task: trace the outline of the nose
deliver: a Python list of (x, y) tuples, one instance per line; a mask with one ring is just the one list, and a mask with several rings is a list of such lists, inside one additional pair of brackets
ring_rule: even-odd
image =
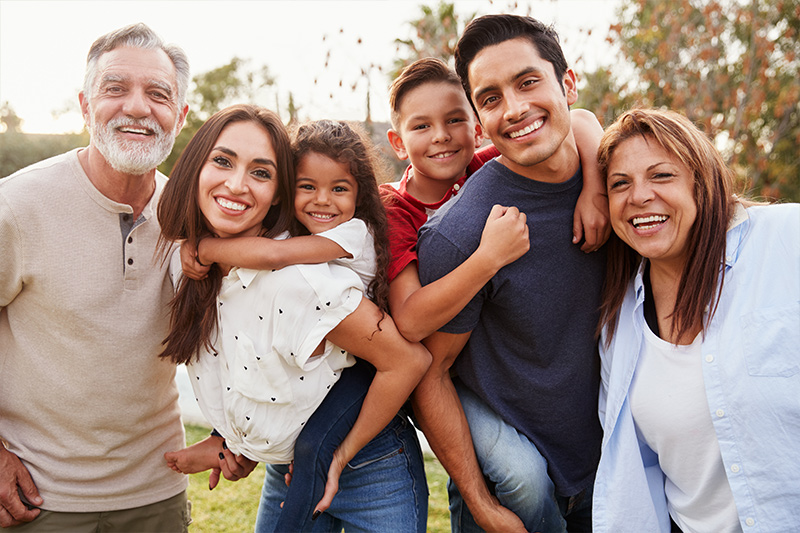
[(444, 124), (434, 126), (434, 132), (433, 143), (443, 143), (449, 141), (451, 137), (450, 133)]
[(631, 186), (630, 191), (630, 201), (635, 205), (644, 205), (653, 199), (654, 195), (651, 185), (646, 181), (634, 181)]
[(235, 170), (229, 173), (225, 182), (225, 185), (232, 194), (240, 195), (246, 193), (248, 190), (245, 170)]
[(136, 118), (141, 118), (149, 115), (150, 107), (146, 96), (143, 91), (137, 90), (132, 90), (126, 97), (123, 104), (123, 112), (128, 116)]
[(321, 187), (316, 189), (314, 199), (315, 204), (320, 205), (328, 205), (330, 202), (330, 195), (328, 190)]
[(508, 90), (503, 96), (503, 100), (505, 104), (504, 115), (504, 119), (508, 122), (516, 122), (523, 118), (529, 109), (530, 105), (527, 100), (519, 95), (514, 91)]

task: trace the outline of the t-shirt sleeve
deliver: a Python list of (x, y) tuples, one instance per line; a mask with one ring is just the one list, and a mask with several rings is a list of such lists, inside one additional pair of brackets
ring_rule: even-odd
[[(466, 260), (468, 256), (452, 242), (437, 230), (428, 226), (424, 226), (420, 231), (418, 248), (420, 281), (423, 286), (433, 282), (445, 276)], [(457, 316), (439, 330), (446, 333), (460, 334), (472, 331), (477, 324), (485, 296), (486, 287), (483, 287), (478, 293)]]
[(0, 261), (0, 308), (7, 306), (22, 291), (22, 269), (21, 236), (10, 207), (4, 197), (0, 194), (0, 257), (3, 257)]
[(391, 258), (388, 268), (388, 277), (390, 282), (394, 280), (405, 267), (417, 260), (417, 225), (412, 214), (398, 203), (387, 204), (387, 215), (389, 231), (389, 241)]
[(335, 242), (345, 250), (354, 260), (363, 257), (365, 245), (367, 244), (367, 238), (368, 230), (364, 221), (355, 217), (350, 220), (326, 231), (316, 234), (318, 236), (324, 237)]

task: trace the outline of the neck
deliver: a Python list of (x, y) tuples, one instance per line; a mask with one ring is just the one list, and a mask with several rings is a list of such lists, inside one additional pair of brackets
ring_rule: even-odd
[(134, 221), (141, 214), (144, 208), (150, 200), (155, 190), (155, 168), (143, 174), (134, 175), (122, 173), (114, 169), (106, 160), (96, 147), (90, 145), (78, 153), (79, 160), (84, 171), (95, 188), (108, 198), (115, 202), (129, 205), (133, 210)]
[(427, 179), (416, 173), (412, 167), (409, 173), (408, 179), (406, 183), (406, 189), (409, 194), (421, 202), (428, 204), (432, 204), (440, 201), (458, 180), (461, 176), (455, 178), (451, 180), (443, 180)]
[(650, 261), (649, 275), (659, 328), (659, 336), (663, 339), (674, 344), (690, 344), (702, 328), (702, 324), (698, 324), (682, 336), (678, 336), (678, 332), (673, 330), (674, 313), (683, 272), (683, 265), (673, 262), (654, 262)]
[(567, 136), (550, 156), (543, 160), (531, 165), (522, 165), (511, 160), (502, 154), (498, 159), (499, 162), (514, 172), (532, 180), (549, 183), (562, 183), (570, 179), (578, 170), (580, 166), (579, 153), (571, 132)]

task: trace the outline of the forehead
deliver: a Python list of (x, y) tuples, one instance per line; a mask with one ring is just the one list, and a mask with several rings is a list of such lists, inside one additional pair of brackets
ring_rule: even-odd
[(542, 58), (537, 48), (530, 39), (519, 37), (489, 46), (478, 52), (470, 64), (468, 70), (468, 74), (471, 90), (473, 94), (478, 90), (487, 86), (493, 86), (511, 82), (519, 73), (531, 70), (536, 70), (554, 77), (555, 73), (552, 63)]
[(335, 160), (324, 154), (312, 151), (303, 155), (300, 159), (297, 166), (298, 178), (302, 177), (308, 179), (314, 179), (326, 181), (334, 181), (347, 180), (355, 182), (355, 178), (350, 173), (350, 169), (348, 164)]
[(257, 157), (264, 153), (274, 159), (274, 151), (271, 138), (266, 129), (259, 124), (252, 121), (237, 121), (228, 124), (223, 128), (215, 144), (221, 146), (235, 150), (242, 158), (253, 157)]
[(120, 47), (104, 53), (98, 59), (95, 83), (99, 83), (105, 78), (112, 76), (130, 80), (139, 80), (156, 81), (168, 84), (174, 88), (177, 83), (177, 79), (175, 67), (166, 52), (160, 49), (146, 49), (134, 47)]
[(425, 82), (411, 89), (403, 96), (398, 110), (402, 120), (407, 120), (416, 116), (444, 115), (456, 111), (464, 111), (471, 115), (472, 111), (463, 89), (456, 84), (440, 81), (434, 82)]

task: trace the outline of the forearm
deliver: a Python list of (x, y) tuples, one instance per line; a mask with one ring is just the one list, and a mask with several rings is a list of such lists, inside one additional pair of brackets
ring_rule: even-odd
[(411, 341), (421, 341), (442, 327), (455, 317), (471, 300), (485, 284), (489, 282), (502, 265), (493, 264), (490, 258), (484, 257), (480, 248), (463, 263), (447, 275), (414, 291), (400, 304), (392, 307), (392, 316), (404, 337)]
[(475, 454), (467, 421), (455, 389), (448, 373), (429, 371), (417, 387), (412, 396), (412, 403), (416, 419), (433, 451), (458, 488), (467, 505), (477, 521), (486, 508), (496, 504), (486, 485)]
[(280, 269), (290, 265), (323, 263), (349, 255), (336, 242), (324, 237), (310, 235), (280, 240), (258, 237), (217, 238), (213, 237), (202, 239), (198, 245), (198, 258), (202, 264), (220, 263), (245, 268), (259, 270)]

